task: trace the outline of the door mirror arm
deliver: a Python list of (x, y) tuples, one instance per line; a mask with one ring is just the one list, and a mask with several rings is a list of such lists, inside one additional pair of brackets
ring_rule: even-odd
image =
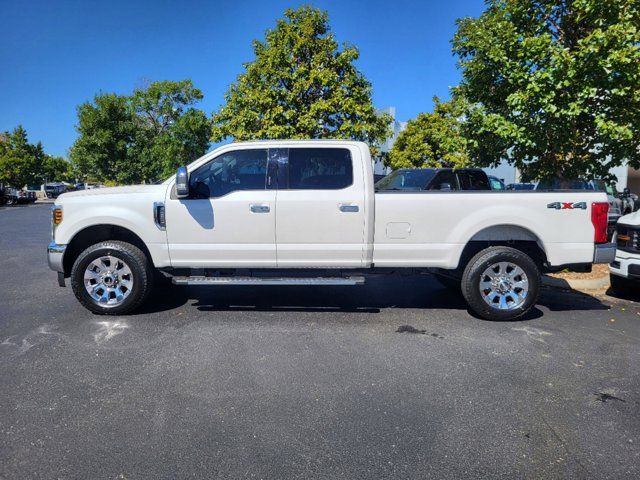
[(182, 166), (177, 169), (176, 176), (175, 187), (176, 185), (176, 197), (180, 199), (184, 199), (189, 197), (189, 175), (187, 170), (185, 166)]

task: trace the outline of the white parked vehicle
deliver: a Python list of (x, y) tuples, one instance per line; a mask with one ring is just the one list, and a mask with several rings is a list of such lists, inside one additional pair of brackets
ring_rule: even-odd
[(54, 238), (48, 249), (49, 263), (63, 287), (68, 276), (77, 299), (93, 313), (124, 314), (144, 303), (159, 272), (178, 285), (356, 285), (364, 282), (368, 273), (404, 269), (435, 272), (442, 282), (460, 289), (473, 312), (488, 319), (511, 319), (526, 313), (538, 299), (541, 272), (563, 268), (589, 269), (592, 263), (609, 263), (614, 257), (615, 245), (606, 242), (608, 202), (605, 192), (530, 192), (415, 190), (394, 189), (374, 191), (371, 155), (366, 145), (360, 142), (313, 140), (248, 142), (225, 145), (182, 168), (162, 184), (107, 188), (66, 193), (58, 197), (52, 210)]
[(617, 224), (614, 237), (617, 247), (615, 258), (609, 265), (611, 287), (617, 294), (627, 294), (640, 291), (640, 210), (620, 218)]

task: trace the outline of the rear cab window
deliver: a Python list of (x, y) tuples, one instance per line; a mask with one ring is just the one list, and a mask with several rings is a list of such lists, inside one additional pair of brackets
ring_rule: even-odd
[[(353, 184), (353, 164), (350, 152), (347, 148), (290, 148), (288, 156), (288, 183), (286, 188), (293, 190), (337, 190), (346, 188)], [(280, 184), (278, 188), (284, 188)]]

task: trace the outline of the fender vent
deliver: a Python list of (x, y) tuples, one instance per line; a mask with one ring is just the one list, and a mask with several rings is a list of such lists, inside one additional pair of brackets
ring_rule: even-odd
[(165, 206), (163, 202), (154, 202), (153, 209), (154, 221), (156, 225), (160, 230), (166, 230), (166, 225)]

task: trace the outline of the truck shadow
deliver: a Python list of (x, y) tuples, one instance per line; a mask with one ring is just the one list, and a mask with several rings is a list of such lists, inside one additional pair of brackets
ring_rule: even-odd
[[(378, 313), (383, 309), (393, 308), (404, 309), (440, 309), (469, 311), (461, 293), (444, 288), (432, 275), (411, 275), (391, 274), (369, 279), (364, 286), (344, 287), (272, 286), (164, 287), (138, 313), (151, 313), (171, 310), (193, 301), (192, 306), (203, 312), (228, 311), (245, 311), (272, 312), (277, 311), (314, 312)], [(584, 310), (609, 310), (608, 306), (598, 298), (577, 292), (554, 289), (543, 287), (538, 304), (551, 311)], [(541, 309), (535, 308), (520, 320), (531, 320), (545, 315)]]

